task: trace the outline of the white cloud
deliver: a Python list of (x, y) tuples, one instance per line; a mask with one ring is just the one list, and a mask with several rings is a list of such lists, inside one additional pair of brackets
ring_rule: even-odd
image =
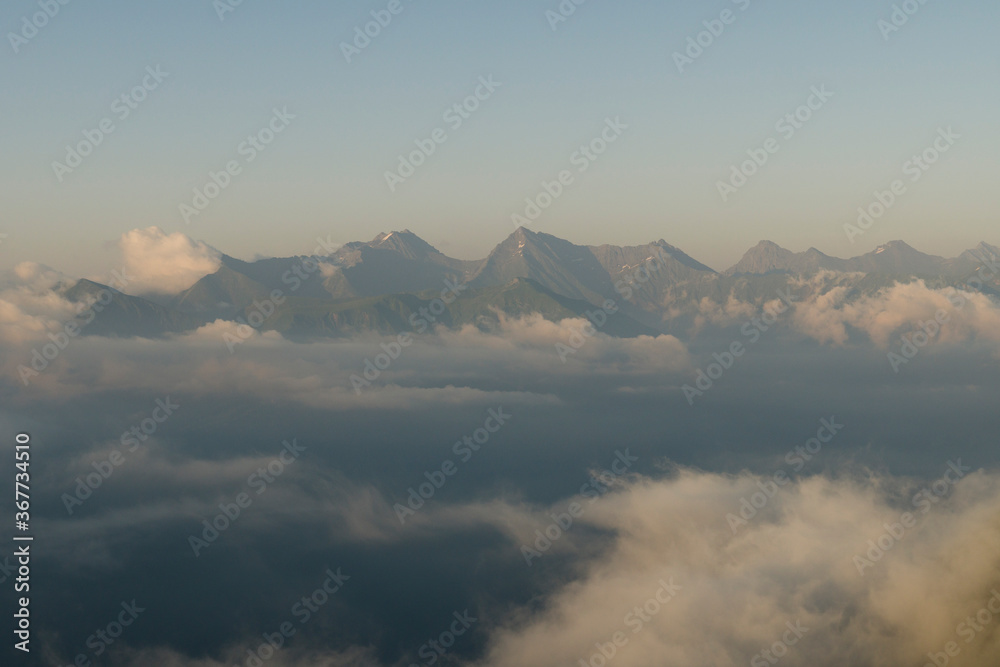
[[(889, 476), (811, 477), (786, 484), (734, 533), (725, 517), (740, 512), (742, 500), (752, 497), (768, 479), (748, 474), (730, 476), (683, 470), (667, 479), (636, 478), (599, 499), (573, 498), (585, 509), (542, 559), (558, 554), (591, 554), (575, 561), (573, 580), (503, 618), (489, 618), (492, 630), (485, 655), (474, 667), (564, 667), (588, 661), (620, 631), (626, 640), (606, 664), (624, 667), (773, 664), (752, 659), (788, 635), (788, 622), (805, 631), (780, 659), (788, 667), (814, 667), (918, 665), (953, 641), (961, 648), (962, 664), (985, 665), (1000, 661), (1000, 614), (994, 614), (970, 635), (966, 619), (975, 616), (1000, 589), (996, 555), (1000, 552), (1000, 478), (994, 473), (970, 472), (925, 513), (911, 498), (928, 485)], [(569, 498), (542, 508), (508, 500), (429, 507), (401, 528), (390, 517), (390, 507), (377, 491), (340, 480), (345, 489), (325, 488), (321, 499), (309, 499), (290, 488), (273, 511), (323, 517), (337, 526), (336, 535), (359, 541), (407, 540), (444, 531), (493, 526), (510, 536), (506, 548), (512, 555), (568, 508)], [(904, 531), (862, 576), (856, 563), (908, 510), (916, 517), (916, 525)], [(345, 664), (377, 665), (360, 647)], [(288, 665), (326, 664), (301, 655), (285, 654)], [(109, 526), (95, 525), (96, 519), (87, 522), (86, 532), (96, 541)], [(174, 655), (177, 666), (212, 665)], [(661, 581), (679, 587), (667, 603)], [(136, 514), (129, 521), (149, 521), (158, 517)], [(109, 522), (121, 529), (122, 516)], [(194, 511), (188, 507), (160, 511)]]
[(75, 281), (45, 266), (32, 262), (22, 262), (0, 280), (0, 342), (8, 344), (21, 344), (29, 341), (45, 339), (46, 334), (60, 330), (62, 322), (68, 321), (76, 312), (75, 306), (63, 298), (57, 288), (72, 285)]
[(221, 264), (219, 252), (202, 242), (193, 240), (180, 232), (169, 234), (154, 226), (144, 229), (135, 229), (123, 235), (118, 243), (123, 255), (125, 274), (129, 280), (123, 291), (133, 294), (147, 294), (152, 293), (173, 294), (188, 288), (201, 278), (218, 270)]
[[(1000, 550), (1000, 492), (995, 475), (972, 473), (925, 515), (908, 502), (913, 493), (904, 480), (887, 478), (858, 481), (814, 477), (785, 487), (734, 536), (725, 514), (739, 512), (741, 500), (759, 491), (757, 478), (682, 472), (673, 480), (641, 482), (589, 505), (579, 522), (556, 543), (564, 551), (588, 541), (586, 526), (616, 533), (611, 549), (586, 568), (584, 575), (549, 597), (541, 613), (514, 618), (493, 636), (488, 654), (479, 667), (561, 667), (587, 661), (620, 630), (628, 640), (609, 663), (617, 667), (747, 665), (757, 653), (781, 640), (788, 622), (799, 622), (810, 630), (780, 661), (786, 666), (895, 665), (924, 663), (927, 652), (940, 652), (950, 640), (960, 643), (964, 664), (996, 664), (1000, 658), (1000, 617), (967, 643), (955, 633), (959, 623), (982, 608), (1000, 583), (995, 560)], [(861, 577), (853, 558), (865, 552), (908, 508), (918, 521)], [(670, 603), (646, 607), (647, 622), (633, 612), (656, 595), (662, 580), (682, 587)], [(552, 523), (551, 512), (565, 512), (566, 501), (532, 514), (538, 528)], [(892, 498), (901, 491), (907, 500), (901, 505)]]
[[(567, 382), (598, 377), (612, 378), (626, 385), (639, 376), (652, 383), (690, 368), (690, 357), (682, 343), (670, 335), (621, 339), (600, 334), (576, 340), (583, 344), (562, 363), (555, 343), (570, 344), (573, 334), (584, 326), (585, 320), (547, 321), (537, 315), (521, 319), (501, 318), (500, 329), (486, 333), (470, 325), (458, 330), (443, 330), (418, 336), (360, 393), (353, 390), (352, 376), (364, 377), (367, 362), (384, 355), (385, 346), (396, 345), (397, 336), (323, 340), (305, 344), (288, 341), (276, 332), (256, 333), (242, 340), (235, 322), (216, 321), (187, 334), (161, 340), (80, 337), (23, 391), (35, 396), (72, 396), (99, 390), (150, 390), (207, 395), (235, 395), (295, 402), (324, 409), (398, 408), (402, 409), (487, 402), (559, 404), (550, 379), (564, 375)], [(500, 370), (531, 381), (519, 389), (502, 390), (492, 380)], [(0, 368), (17, 376), (17, 366), (30, 358), (30, 345), (0, 364)], [(230, 352), (224, 337), (228, 334), (234, 351)]]
[(837, 285), (825, 290), (817, 289), (794, 308), (790, 319), (795, 328), (820, 342), (841, 345), (849, 341), (851, 328), (863, 331), (877, 345), (884, 347), (902, 333), (919, 329), (919, 323), (932, 321), (940, 311), (947, 318), (936, 339), (941, 341), (960, 342), (971, 339), (1000, 342), (1000, 307), (984, 294), (964, 292), (948, 289), (934, 289), (919, 280), (908, 283), (897, 283), (874, 294), (852, 299), (848, 298), (854, 288), (848, 285)]

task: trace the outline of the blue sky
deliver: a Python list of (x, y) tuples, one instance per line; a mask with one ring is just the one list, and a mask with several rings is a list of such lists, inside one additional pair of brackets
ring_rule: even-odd
[[(409, 228), (448, 254), (469, 259), (483, 256), (514, 229), (510, 218), (571, 163), (573, 152), (599, 135), (607, 118), (619, 118), (629, 128), (529, 227), (582, 243), (640, 243), (663, 238), (719, 270), (733, 264), (746, 249), (765, 237), (796, 251), (812, 246), (841, 257), (859, 254), (899, 237), (925, 252), (952, 255), (983, 240), (998, 244), (996, 187), (1000, 54), (994, 35), (1000, 8), (986, 1), (927, 2), (886, 40), (877, 23), (893, 14), (893, 1), (803, 3), (723, 0), (695, 3), (588, 0), (553, 31), (545, 11), (558, 11), (558, 0), (489, 2), (401, 0), (402, 11), (348, 64), (339, 46), (390, 2), (244, 2), (220, 19), (210, 0), (178, 2), (70, 1), (15, 54), (8, 33), (22, 31), (22, 19), (40, 11), (37, 1), (9, 0), (0, 9), (3, 140), (0, 269), (31, 259), (77, 275), (111, 268), (115, 241), (127, 230), (153, 225), (190, 234), (236, 256), (301, 254), (313, 249), (317, 235), (343, 242), (369, 239), (382, 230)], [(941, 127), (950, 127), (962, 137), (871, 229), (851, 244), (842, 227), (901, 175), (906, 160), (930, 146)], [(736, 194), (723, 203), (716, 184), (776, 132), (775, 121), (805, 103), (814, 85), (835, 93)], [(448, 138), (394, 193), (386, 185), (385, 172), (440, 127)], [(51, 166), (106, 117), (114, 119), (115, 129), (60, 184)], [(178, 209), (232, 159), (242, 170), (207, 208), (187, 224)], [(671, 56), (728, 8), (735, 20), (681, 74)], [(475, 91), (479, 77), (492, 75), (501, 85), (457, 130), (448, 128), (442, 113)], [(158, 66), (170, 75), (120, 122), (112, 111), (114, 100), (142, 82), (147, 66)], [(266, 126), (277, 106), (296, 117), (251, 163), (238, 150), (240, 143)]]

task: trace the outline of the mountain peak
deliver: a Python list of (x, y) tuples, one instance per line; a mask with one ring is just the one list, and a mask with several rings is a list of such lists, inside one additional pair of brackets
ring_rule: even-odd
[(1000, 248), (997, 247), (985, 242), (980, 242), (976, 248), (977, 251), (987, 258), (994, 259), (1000, 257)]
[(419, 237), (409, 230), (405, 229), (401, 231), (397, 230), (386, 232), (381, 232), (368, 244), (376, 245), (395, 237), (397, 237), (408, 240), (415, 239), (419, 240)]
[(526, 247), (544, 244), (546, 240), (553, 240), (562, 241), (561, 239), (530, 230), (520, 225), (516, 230), (509, 235), (505, 240), (495, 247), (493, 253), (509, 249), (513, 249), (519, 251)]
[(405, 229), (401, 231), (382, 232), (366, 245), (372, 248), (394, 251), (411, 259), (418, 259), (423, 258), (430, 254), (440, 254), (438, 250), (409, 230)]
[(64, 297), (71, 302), (77, 302), (85, 299), (89, 297), (100, 297), (105, 290), (109, 290), (113, 294), (121, 294), (118, 290), (85, 278), (81, 278), (64, 292)]
[[(986, 242), (980, 242), (977, 246), (962, 253), (957, 260), (976, 265), (980, 265), (984, 263), (997, 261), (1000, 256), (1000, 248), (992, 245)], [(975, 267), (967, 266), (965, 269), (966, 272), (972, 271)]]
[(746, 252), (737, 264), (726, 272), (730, 275), (755, 274), (765, 274), (773, 272), (787, 272), (797, 270), (800, 259), (797, 255), (769, 240), (763, 240)]
[(520, 225), (508, 238), (511, 238), (519, 241), (532, 238), (537, 238), (540, 234)]
[(901, 240), (893, 240), (879, 246), (874, 252), (874, 254), (880, 254), (886, 251), (895, 251), (918, 252), (912, 246)]

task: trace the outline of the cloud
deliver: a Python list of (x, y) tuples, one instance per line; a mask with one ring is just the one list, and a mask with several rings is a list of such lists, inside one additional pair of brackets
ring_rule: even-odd
[[(810, 277), (785, 276), (790, 293), (795, 295), (794, 309), (781, 317), (783, 325), (824, 345), (841, 346), (851, 343), (870, 342), (881, 348), (897, 342), (900, 336), (920, 329), (922, 322), (932, 321), (939, 314), (946, 320), (934, 340), (956, 343), (977, 340), (992, 343), (1000, 341), (1000, 303), (985, 293), (917, 280), (878, 286), (879, 278), (859, 273), (821, 271)], [(771, 295), (753, 296), (744, 283), (740, 289), (733, 287), (722, 302), (708, 296), (695, 300), (679, 299), (669, 307), (667, 320), (690, 318), (689, 341), (747, 322), (768, 308), (781, 306)]]
[[(913, 500), (916, 494), (935, 485), (904, 478), (860, 472), (804, 478), (776, 488), (770, 478), (747, 474), (732, 476), (682, 469), (667, 478), (632, 477), (601, 498), (574, 497), (541, 507), (510, 500), (431, 506), (400, 528), (379, 492), (340, 478), (311, 498), (294, 484), (275, 488), (274, 503), (256, 509), (239, 530), (270, 530), (296, 517), (325, 522), (334, 529), (312, 528), (312, 548), (334, 549), (324, 539), (419, 543), (433, 535), (493, 526), (509, 539), (495, 548), (525, 569), (519, 550), (575, 500), (585, 509), (533, 565), (545, 591), (523, 607), (501, 606), (481, 618), (490, 632), (484, 655), (465, 667), (562, 667), (587, 663), (619, 637), (612, 664), (623, 667), (771, 664), (753, 657), (790, 637), (796, 641), (780, 648), (782, 665), (818, 667), (918, 665), (956, 641), (964, 664), (996, 664), (1000, 657), (1000, 613), (968, 623), (995, 595), (1000, 602), (1000, 474), (969, 470), (934, 503)], [(162, 506), (159, 513), (131, 508), (121, 516), (89, 519), (56, 542), (88, 543), (91, 552), (115, 532), (167, 518)], [(364, 646), (325, 655), (298, 646), (275, 655), (276, 665), (381, 665)], [(164, 649), (135, 655), (124, 663), (208, 667), (216, 662), (188, 658)], [(559, 561), (556, 585), (544, 567), (558, 558), (571, 558), (568, 570)], [(241, 647), (223, 651), (226, 661), (239, 661)], [(900, 529), (904, 511), (916, 517), (914, 526)], [(759, 507), (753, 516), (744, 509), (750, 498)], [(205, 511), (188, 506), (173, 508), (173, 512)], [(53, 536), (67, 528), (46, 524)], [(877, 556), (869, 554), (876, 544), (885, 547)], [(800, 638), (788, 632), (789, 624), (799, 629)], [(859, 570), (858, 558), (872, 559)], [(742, 510), (745, 521), (731, 523)]]
[(685, 345), (674, 336), (666, 335), (625, 338), (613, 337), (597, 331), (587, 335), (593, 328), (589, 321), (583, 318), (573, 318), (552, 322), (537, 314), (513, 318), (498, 312), (499, 328), (494, 331), (483, 331), (473, 325), (467, 325), (457, 330), (450, 330), (442, 327), (437, 330), (439, 344), (447, 349), (460, 348), (474, 349), (485, 348), (499, 353), (508, 352), (506, 363), (523, 364), (524, 368), (562, 368), (564, 372), (595, 374), (615, 373), (644, 374), (681, 371), (691, 368), (691, 360)]
[(872, 295), (850, 298), (856, 287), (840, 284), (818, 288), (794, 308), (791, 317), (793, 327), (821, 343), (843, 345), (849, 340), (851, 328), (864, 332), (877, 346), (884, 347), (901, 334), (919, 330), (921, 322), (933, 321), (938, 314), (942, 314), (943, 324), (935, 338), (940, 341), (957, 342), (976, 339), (994, 342), (1000, 341), (1000, 307), (986, 295), (948, 288), (934, 289), (921, 280), (908, 283), (897, 283)]
[[(161, 667), (226, 667), (242, 664), (248, 659), (249, 651), (259, 651), (262, 644), (258, 636), (246, 646), (234, 647), (228, 651), (223, 659), (217, 660), (210, 658), (191, 658), (169, 648), (160, 648), (140, 650), (126, 650), (113, 658), (113, 667), (146, 667), (150, 665)], [(269, 656), (266, 661), (259, 661), (269, 667), (295, 667), (307, 665), (311, 667), (379, 667), (380, 663), (375, 658), (371, 649), (352, 648), (342, 652), (324, 650), (295, 648), (282, 650), (272, 654), (265, 648), (262, 655)]]
[(697, 304), (697, 314), (694, 319), (693, 331), (697, 332), (709, 323), (718, 326), (725, 326), (744, 321), (759, 313), (759, 308), (755, 305), (739, 299), (733, 290), (728, 294), (725, 305), (717, 303), (708, 297), (701, 298)]
[(45, 335), (61, 328), (61, 323), (71, 319), (76, 312), (76, 307), (61, 296), (60, 290), (76, 282), (60, 273), (42, 265), (32, 262), (24, 262), (17, 265), (14, 270), (0, 278), (0, 342), (8, 344), (22, 344), (29, 341), (45, 339)]
[[(731, 477), (686, 471), (669, 480), (644, 480), (587, 506), (584, 516), (557, 543), (565, 550), (587, 540), (586, 526), (617, 535), (609, 552), (588, 565), (584, 575), (551, 595), (537, 614), (517, 614), (494, 635), (480, 667), (552, 667), (585, 664), (621, 631), (627, 643), (616, 649), (613, 664), (622, 667), (770, 664), (752, 658), (786, 637), (787, 622), (809, 628), (780, 660), (786, 666), (811, 666), (924, 664), (927, 653), (943, 651), (949, 641), (959, 642), (965, 664), (996, 664), (1000, 657), (1000, 614), (977, 635), (956, 634), (959, 624), (985, 606), (1000, 583), (997, 566), (1000, 549), (1000, 488), (996, 474), (971, 473), (925, 515), (908, 501), (915, 491), (907, 480), (890, 478), (842, 479), (815, 477), (785, 486), (735, 534), (725, 519), (770, 480), (748, 475)], [(868, 550), (907, 510), (917, 516), (917, 525), (903, 534), (862, 576), (854, 559)], [(551, 513), (565, 511), (565, 501), (535, 513), (538, 526), (552, 524)], [(681, 587), (668, 603), (654, 602), (663, 582)]]
[[(21, 396), (75, 396), (97, 391), (144, 390), (226, 396), (231, 395), (295, 402), (322, 409), (414, 408), (481, 403), (518, 403), (559, 404), (550, 382), (554, 376), (565, 376), (568, 382), (581, 378), (618, 378), (622, 385), (639, 376), (651, 382), (691, 367), (686, 347), (675, 338), (667, 335), (621, 339), (598, 333), (591, 337), (581, 335), (585, 320), (566, 320), (553, 324), (536, 315), (518, 319), (501, 318), (498, 331), (482, 331), (473, 326), (416, 336), (377, 377), (366, 367), (376, 359), (382, 364), (385, 346), (397, 345), (395, 336), (384, 338), (374, 336), (295, 343), (272, 331), (240, 337), (236, 322), (215, 321), (187, 334), (164, 340), (77, 338), (47, 369), (31, 379)], [(0, 367), (18, 378), (18, 365), (30, 362), (31, 348), (27, 345)], [(508, 382), (508, 389), (500, 389), (494, 379), (501, 373), (528, 378), (529, 384)], [(572, 346), (574, 340), (580, 345), (561, 360), (556, 343)], [(365, 378), (371, 383), (355, 391), (353, 378)], [(229, 349), (225, 335), (241, 340)]]
[(123, 235), (119, 242), (124, 262), (124, 272), (129, 280), (123, 291), (133, 294), (173, 294), (188, 288), (204, 276), (216, 272), (221, 265), (220, 253), (203, 242), (193, 240), (180, 232), (169, 234), (154, 226), (144, 229), (135, 229)]

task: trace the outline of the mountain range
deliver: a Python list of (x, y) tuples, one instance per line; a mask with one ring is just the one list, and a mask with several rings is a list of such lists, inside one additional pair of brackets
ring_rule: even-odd
[[(412, 330), (421, 320), (430, 325), (426, 312), (437, 312), (433, 324), (491, 326), (502, 317), (538, 313), (551, 321), (585, 316), (611, 299), (618, 311), (604, 330), (611, 335), (630, 336), (674, 331), (692, 324), (703, 298), (723, 304), (729, 297), (760, 304), (792, 280), (826, 271), (840, 274), (861, 293), (914, 278), (940, 279), (958, 285), (986, 263), (1000, 258), (999, 247), (983, 243), (953, 259), (924, 254), (901, 241), (892, 241), (864, 255), (848, 259), (833, 258), (814, 248), (796, 254), (767, 240), (748, 250), (736, 265), (719, 273), (663, 240), (639, 246), (585, 246), (520, 227), (481, 260), (469, 261), (449, 258), (409, 230), (378, 234), (372, 241), (348, 243), (328, 255), (261, 259), (250, 263), (222, 254), (218, 270), (176, 295), (133, 296), (112, 289), (113, 301), (86, 333), (145, 337), (187, 331), (214, 320), (251, 321), (253, 312), (278, 293), (280, 303), (258, 328), (278, 331), (290, 338), (337, 337), (368, 331), (389, 334)], [(73, 302), (91, 297), (105, 286), (82, 280), (64, 294)], [(996, 280), (986, 288), (1000, 294)]]
[(902, 241), (893, 241), (880, 246), (870, 253), (849, 259), (842, 259), (826, 255), (813, 247), (801, 253), (793, 253), (769, 241), (761, 241), (758, 245), (748, 251), (738, 263), (727, 271), (725, 275), (760, 275), (770, 273), (812, 274), (822, 270), (930, 277), (948, 276), (957, 278), (970, 276), (989, 257), (1000, 257), (1000, 249), (983, 242), (973, 249), (965, 251), (959, 257), (950, 259), (924, 254)]

